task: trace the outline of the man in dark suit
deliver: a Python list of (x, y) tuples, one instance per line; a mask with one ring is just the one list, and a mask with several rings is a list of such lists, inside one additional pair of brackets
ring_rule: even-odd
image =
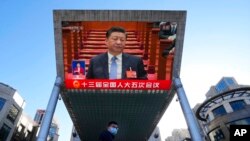
[(105, 41), (108, 48), (107, 52), (94, 57), (90, 60), (90, 63), (88, 68), (88, 72), (86, 76), (87, 79), (131, 79), (129, 78), (138, 79), (147, 79), (147, 74), (144, 68), (144, 66), (143, 62), (141, 58), (124, 53), (123, 54), (123, 50), (125, 47), (127, 36), (126, 31), (121, 27), (111, 27), (106, 33), (106, 39)]

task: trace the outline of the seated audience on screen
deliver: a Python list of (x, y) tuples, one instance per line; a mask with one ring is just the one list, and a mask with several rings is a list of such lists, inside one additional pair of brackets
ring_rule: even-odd
[(161, 39), (165, 39), (172, 40), (172, 42), (171, 46), (165, 48), (162, 54), (163, 57), (167, 57), (168, 55), (174, 51), (175, 44), (176, 40), (177, 27), (177, 23), (175, 22), (161, 22), (160, 25), (159, 38)]

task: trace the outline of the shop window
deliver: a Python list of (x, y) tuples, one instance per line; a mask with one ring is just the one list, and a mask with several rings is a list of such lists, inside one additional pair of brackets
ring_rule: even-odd
[(216, 129), (209, 133), (209, 137), (211, 141), (221, 141), (225, 139), (225, 137), (221, 129), (219, 128)]
[(0, 141), (6, 141), (11, 129), (10, 127), (5, 124), (4, 123), (0, 130)]
[(7, 120), (8, 119), (13, 123), (14, 123), (18, 115), (19, 111), (14, 105), (12, 105), (7, 116)]

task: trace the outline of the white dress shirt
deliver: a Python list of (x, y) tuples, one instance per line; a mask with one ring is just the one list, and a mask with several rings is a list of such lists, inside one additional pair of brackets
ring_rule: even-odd
[[(122, 53), (116, 56), (117, 60), (116, 58), (117, 68), (117, 79), (121, 79), (122, 77)], [(109, 74), (110, 73), (111, 63), (112, 63), (111, 58), (114, 56), (108, 52), (108, 62), (109, 68), (108, 66), (109, 70)]]

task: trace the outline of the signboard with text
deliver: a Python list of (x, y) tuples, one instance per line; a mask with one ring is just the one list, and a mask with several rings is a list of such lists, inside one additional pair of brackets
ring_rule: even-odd
[(72, 79), (70, 81), (69, 79), (65, 81), (66, 86), (65, 87), (69, 89), (138, 89), (143, 90), (147, 89), (154, 90), (165, 90), (170, 89), (171, 83), (171, 81), (169, 80), (92, 80), (94, 79), (90, 80)]

